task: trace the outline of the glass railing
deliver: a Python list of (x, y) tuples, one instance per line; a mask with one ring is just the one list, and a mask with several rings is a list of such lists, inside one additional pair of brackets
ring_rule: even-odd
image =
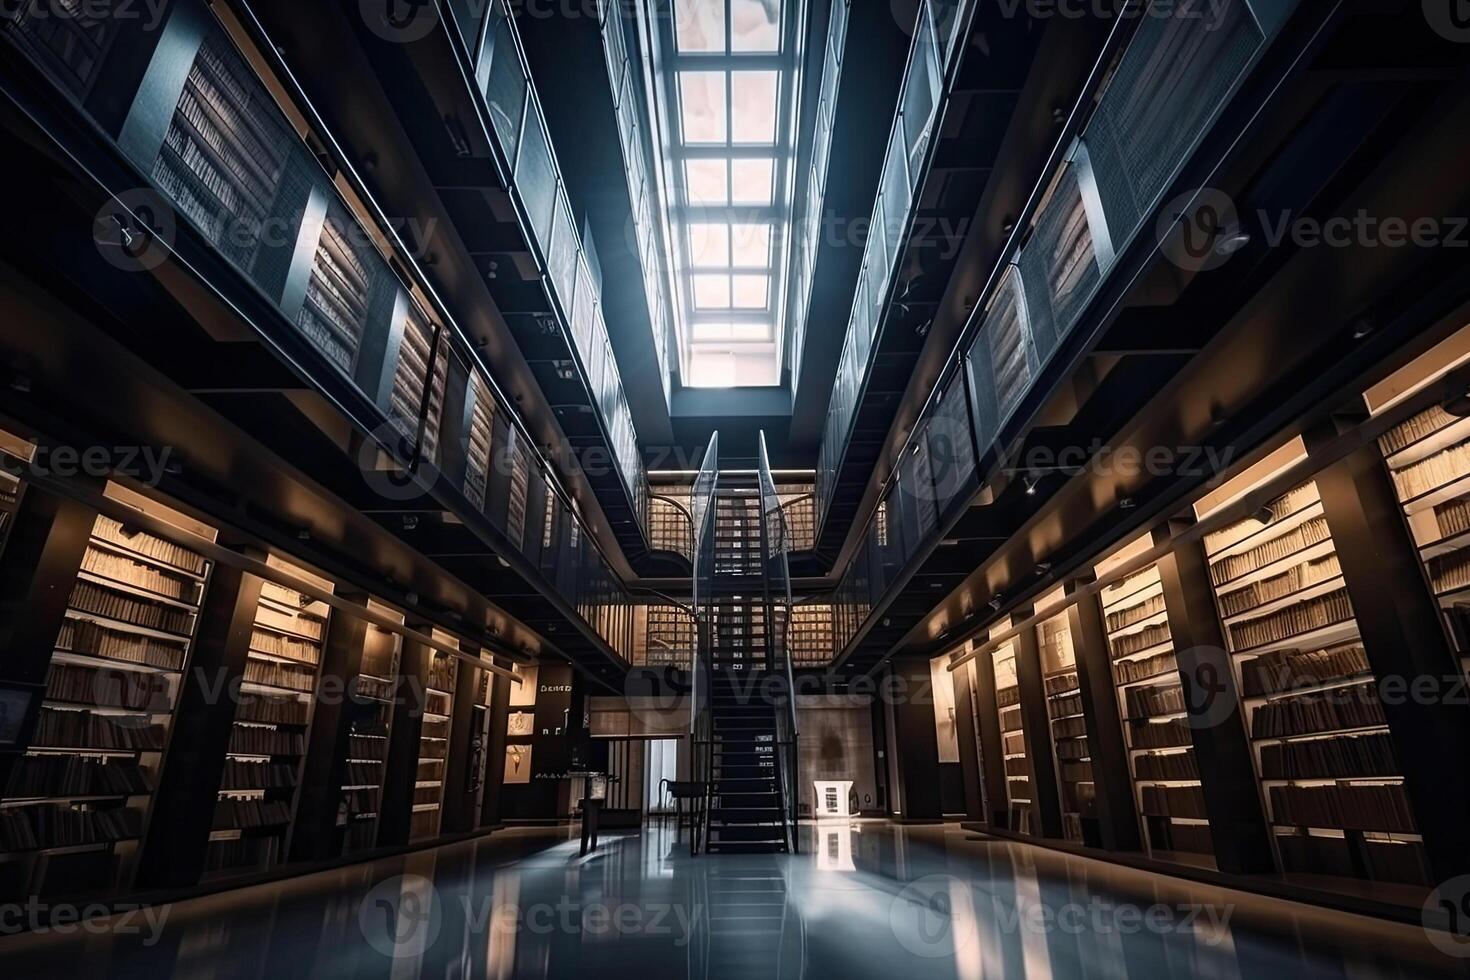
[[(1169, 15), (1164, 7), (1143, 21), (1094, 95), (1098, 108), (1032, 198), (1034, 204), (1014, 239), (1026, 243), (1008, 254), (992, 276), (993, 285), (961, 337), (952, 366), (930, 396), (840, 581), (833, 617), (834, 655), (848, 646), (883, 599), (979, 487), (978, 461), (996, 445), (1042, 371), (1080, 322), (1116, 259), (1138, 234), (1227, 101), (1295, 4), (1228, 0), (1216, 21)], [(865, 323), (856, 310), (836, 382), (818, 476), (818, 505), (831, 488), (847, 428), (837, 417), (854, 409), (859, 379), (854, 365), (866, 358)], [(891, 154), (879, 205), (902, 196), (902, 189), (889, 194), (889, 170), (903, 165)], [(929, 43), (916, 36), (915, 55)]]
[[(561, 327), (569, 337), (583, 378), (592, 394), (615, 465), (641, 527), (646, 527), (648, 486), (630, 410), (604, 318), (596, 271), (580, 236), (513, 18), (502, 0), (463, 5), (490, 19), (483, 32), (464, 30), (466, 38), (483, 37), (483, 46), (467, 42), (495, 135), (501, 145), (511, 176), (511, 189), (519, 199), (529, 231), (543, 257), (548, 289), (561, 315)], [(650, 249), (640, 242), (646, 260)]]
[(640, 108), (643, 98), (638, 86), (642, 77), (641, 68), (631, 60), (627, 45), (628, 31), (637, 29), (627, 20), (631, 7), (620, 2), (600, 4), (604, 48), (630, 197), (633, 235), (643, 277), (643, 284), (665, 400), (670, 397), (672, 373), (669, 354), (670, 328), (670, 308), (664, 284), (668, 282), (659, 235), (658, 223), (653, 220), (655, 185), (651, 177), (645, 142), (643, 117)]
[[(327, 385), (330, 371), (349, 384), (358, 402), (343, 409), (381, 447), (383, 471), (433, 466), (511, 545), (610, 647), (626, 660), (633, 648), (633, 601), (577, 514), (525, 427), (428, 290), (395, 272), (378, 245), (387, 235), (348, 202), (222, 24), (199, 3), (177, 2), (164, 22), (155, 66), (135, 88), (129, 120), (112, 138), (140, 175), (118, 199), (115, 250), (140, 264), (176, 246), (186, 227), (244, 277), (280, 316), (255, 324), (315, 385)], [(48, 18), (47, 0), (32, 0), (4, 34), (85, 113), (85, 94), (101, 86), (126, 85), (106, 56), (115, 37), (111, 22)], [(556, 254), (557, 277), (586, 272), (580, 249)], [(563, 198), (551, 196), (561, 213), (562, 242), (572, 241)], [(637, 458), (629, 423), (621, 445)], [(595, 299), (581, 306), (595, 313)]]

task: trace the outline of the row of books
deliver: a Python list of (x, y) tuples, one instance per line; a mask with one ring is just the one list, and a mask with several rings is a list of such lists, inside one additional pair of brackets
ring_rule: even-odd
[(1426, 566), (1435, 593), (1440, 594), (1470, 586), (1470, 547), (1431, 559)]
[(449, 721), (442, 719), (425, 719), (422, 723), (420, 734), (422, 738), (447, 738), (449, 733)]
[(1395, 776), (1399, 770), (1391, 739), (1388, 733), (1370, 733), (1331, 738), (1262, 745), (1261, 750), (1261, 776), (1266, 779), (1340, 779)]
[(425, 713), (434, 714), (445, 716), (450, 716), (452, 709), (452, 695), (430, 690), (426, 692), (425, 705)]
[(1051, 702), (1051, 715), (1055, 718), (1065, 718), (1069, 716), (1081, 714), (1083, 710), (1080, 692), (1073, 693), (1059, 698), (1054, 698)]
[(1162, 786), (1148, 785), (1140, 787), (1142, 811), (1145, 815), (1192, 819), (1207, 819), (1203, 789), (1199, 786)]
[(228, 751), (232, 754), (243, 755), (274, 756), (298, 756), (305, 753), (305, 735), (275, 729), (250, 727), (237, 724), (233, 728)]
[[(381, 772), (382, 764), (353, 762), (349, 762), (346, 769), (344, 786), (375, 786), (380, 785), (382, 779)], [(417, 781), (427, 781), (421, 763)]]
[(203, 557), (184, 547), (147, 533), (125, 529), (121, 523), (103, 515), (99, 515), (94, 525), (93, 536), (153, 559), (184, 570), (195, 575), (203, 575), (205, 568), (205, 561)]
[(292, 789), (297, 783), (297, 771), (294, 765), (260, 762), (230, 758), (225, 761), (221, 782), (221, 792), (252, 790)]
[(388, 701), (393, 698), (394, 687), (392, 682), (379, 677), (359, 675), (354, 680), (354, 693), (359, 697), (373, 700)]
[(1435, 506), (1434, 511), (1437, 527), (1441, 538), (1449, 538), (1470, 532), (1470, 497), (1461, 497)]
[(1011, 706), (1001, 710), (999, 714), (1000, 727), (1003, 732), (1015, 731), (1020, 730), (1023, 726), (1021, 711), (1019, 706)]
[[(435, 691), (449, 693), (454, 691), (457, 674), (458, 661), (454, 658), (445, 654), (436, 652), (430, 664), (428, 683), (428, 687)], [(441, 713), (448, 714), (446, 710)]]
[(1222, 586), (1266, 566), (1330, 539), (1330, 532), (1325, 517), (1313, 517), (1283, 534), (1247, 551), (1226, 557), (1211, 565), (1212, 580), (1216, 586)]
[(258, 609), (256, 616), (256, 626), (273, 628), (277, 630), (283, 630), (314, 641), (321, 641), (326, 623), (322, 619), (306, 614), (293, 614), (287, 613), (273, 606), (262, 604)]
[(1026, 750), (1024, 731), (1018, 731), (1004, 732), (1002, 736), (1003, 751), (1005, 755), (1023, 754)]
[(140, 723), (135, 719), (93, 713), (88, 711), (58, 710), (47, 706), (40, 714), (32, 745), (44, 748), (62, 748), (151, 751), (161, 751), (165, 741), (165, 730), (161, 724)]
[(242, 697), (236, 713), (236, 720), (274, 725), (305, 726), (308, 720), (309, 702), (294, 698), (281, 698), (256, 695), (247, 695)]
[(1178, 670), (1175, 654), (1171, 651), (1140, 660), (1123, 660), (1115, 662), (1114, 668), (1118, 684), (1122, 685), (1150, 679)]
[(1294, 566), (1284, 573), (1252, 583), (1234, 591), (1222, 593), (1219, 598), (1223, 615), (1231, 617), (1245, 613), (1255, 608), (1286, 597), (1310, 587), (1337, 577), (1342, 573), (1337, 555), (1333, 554)]
[(1127, 716), (1130, 720), (1140, 720), (1162, 715), (1175, 714), (1187, 710), (1181, 685), (1154, 685), (1125, 689), (1125, 697)]
[[(1276, 523), (1305, 510), (1320, 501), (1320, 493), (1314, 482), (1308, 482), (1271, 501), (1263, 508), (1269, 515), (1269, 523)], [(1213, 555), (1258, 533), (1262, 526), (1253, 516), (1205, 536), (1205, 546), (1207, 553)]]
[(90, 620), (65, 619), (55, 647), (62, 651), (177, 671), (183, 669), (186, 650), (184, 645), (144, 635), (116, 630)]
[(1196, 780), (1200, 778), (1193, 750), (1184, 752), (1161, 754), (1142, 754), (1135, 759), (1135, 776), (1137, 780), (1165, 780), (1169, 781)]
[(997, 690), (996, 695), (997, 706), (1002, 709), (1020, 703), (1020, 694), (1019, 685), (1013, 685), (1003, 688)]
[(1085, 716), (1078, 715), (1060, 719), (1053, 722), (1053, 734), (1056, 739), (1063, 739), (1087, 735)]
[(141, 711), (167, 712), (173, 701), (168, 675), (127, 670), (118, 670), (57, 662), (50, 665), (47, 678), (47, 697), (51, 700)]
[(363, 814), (376, 813), (378, 808), (378, 791), (376, 787), (367, 789), (355, 789), (344, 791), (342, 801), (346, 808), (349, 816), (355, 816)]
[(1347, 590), (1343, 588), (1262, 617), (1231, 625), (1229, 630), (1232, 646), (1238, 651), (1265, 645), (1352, 619), (1353, 611)]
[(1077, 760), (1089, 758), (1090, 754), (1089, 745), (1085, 737), (1071, 737), (1058, 740), (1055, 744), (1056, 755), (1059, 760)]
[(1078, 687), (1078, 676), (1076, 670), (1072, 670), (1051, 675), (1045, 678), (1044, 683), (1045, 691), (1048, 696), (1054, 696), (1077, 691)]
[(1188, 722), (1184, 719), (1175, 718), (1163, 723), (1140, 722), (1130, 722), (1128, 727), (1131, 737), (1131, 747), (1138, 749), (1158, 749), (1192, 745), (1192, 737)]
[(1114, 659), (1130, 656), (1167, 642), (1171, 639), (1170, 627), (1166, 622), (1152, 624), (1136, 632), (1112, 637), (1111, 642)]
[(142, 815), (140, 811), (123, 807), (100, 809), (87, 807), (79, 808), (55, 804), (44, 804), (0, 810), (0, 852), (24, 851), (107, 843), (140, 837), (142, 829)]
[(359, 760), (385, 760), (387, 751), (388, 740), (381, 738), (366, 737), (352, 733), (349, 737), (349, 758)]
[(192, 631), (194, 612), (146, 601), (129, 595), (116, 592), (95, 583), (80, 580), (75, 583), (69, 601), (70, 606), (79, 611), (185, 637)]
[(216, 803), (212, 830), (239, 830), (284, 825), (291, 821), (291, 809), (288, 801), (224, 796)]
[(1344, 646), (1306, 651), (1294, 650), (1275, 651), (1244, 661), (1241, 666), (1242, 686), (1245, 696), (1254, 697), (1286, 692), (1294, 689), (1367, 674), (1370, 669), (1365, 650), (1359, 643)]
[(1081, 783), (1093, 781), (1093, 770), (1091, 761), (1063, 761), (1059, 767), (1059, 772), (1063, 781), (1067, 783)]
[(1396, 841), (1369, 839), (1355, 842), (1341, 837), (1330, 837), (1295, 832), (1276, 834), (1284, 871), (1331, 875), (1350, 878), (1362, 875), (1359, 863), (1354, 860), (1354, 852), (1361, 853), (1369, 880), (1419, 885), (1429, 884), (1430, 878), (1422, 844), (1414, 841)]
[(1470, 470), (1470, 443), (1462, 443), (1410, 465), (1392, 472), (1395, 485), (1402, 498), (1407, 499), (1422, 495), (1461, 478)]
[(199, 584), (196, 580), (167, 574), (157, 566), (133, 560), (117, 553), (92, 546), (84, 554), (81, 566), (82, 570), (169, 598), (197, 605)]
[(1256, 738), (1270, 738), (1327, 732), (1339, 729), (1379, 726), (1384, 724), (1384, 717), (1375, 686), (1372, 681), (1265, 703), (1255, 708), (1251, 720), (1252, 735)]
[(1284, 825), (1402, 833), (1415, 833), (1416, 827), (1407, 796), (1401, 784), (1368, 785), (1337, 785), (1321, 786), (1271, 786), (1270, 793), (1273, 822)]
[(250, 648), (254, 652), (295, 660), (315, 667), (320, 661), (320, 648), (317, 644), (292, 636), (288, 636), (259, 629), (255, 629), (252, 633)]
[(244, 676), (246, 681), (273, 687), (306, 692), (312, 691), (315, 685), (315, 674), (288, 664), (251, 658), (246, 661)]
[(26, 756), (16, 761), (6, 795), (10, 799), (71, 796), (102, 796), (111, 794), (138, 795), (150, 793), (152, 789), (146, 772), (133, 760), (100, 761), (77, 756)]
[(413, 805), (439, 805), (442, 791), (442, 786), (434, 786), (420, 786), (415, 788), (413, 798)]
[[(445, 762), (441, 759), (421, 758), (417, 762), (416, 780), (421, 782), (442, 780)], [(369, 783), (378, 781), (374, 778), (364, 781)]]
[(424, 740), (420, 741), (420, 751), (419, 756), (420, 760), (444, 760), (447, 756), (447, 742), (443, 741)]
[(1435, 406), (1418, 414), (1391, 429), (1380, 438), (1380, 448), (1385, 455), (1392, 455), (1458, 421), (1457, 417), (1452, 415), (1439, 406)]
[(1155, 616), (1165, 610), (1165, 601), (1162, 592), (1134, 605), (1107, 614), (1107, 632), (1114, 633)]

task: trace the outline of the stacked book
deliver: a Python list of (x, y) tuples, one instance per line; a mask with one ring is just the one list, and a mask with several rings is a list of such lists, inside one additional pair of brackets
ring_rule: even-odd
[(1318, 692), (1267, 703), (1257, 707), (1252, 716), (1252, 735), (1256, 738), (1277, 738), (1383, 725), (1385, 721), (1375, 685), (1370, 681), (1322, 692)]
[(1299, 688), (1367, 674), (1370, 670), (1365, 649), (1358, 643), (1339, 647), (1308, 651), (1290, 650), (1276, 651), (1246, 660), (1241, 667), (1243, 692), (1248, 698), (1287, 692)]
[(1175, 714), (1187, 710), (1181, 685), (1157, 685), (1126, 689), (1125, 694), (1129, 720), (1140, 720), (1161, 715)]
[(0, 851), (21, 851), (109, 843), (138, 837), (143, 829), (141, 812), (123, 807), (104, 809), (77, 809), (62, 805), (35, 805), (0, 811)]
[(305, 739), (303, 734), (285, 732), (267, 728), (257, 728), (237, 725), (233, 728), (228, 752), (237, 755), (278, 756), (301, 755), (305, 749)]
[(167, 712), (171, 703), (171, 692), (168, 678), (164, 674), (95, 668), (75, 664), (55, 662), (49, 667), (47, 682), (47, 699), (58, 701), (140, 711)]
[(1167, 652), (1140, 660), (1123, 660), (1115, 662), (1115, 671), (1120, 685), (1151, 679), (1176, 670), (1177, 665), (1174, 652)]
[(1165, 610), (1165, 602), (1162, 592), (1140, 603), (1115, 612), (1109, 613), (1107, 617), (1107, 629), (1109, 633), (1116, 632), (1155, 616)]
[(259, 790), (287, 789), (295, 786), (297, 778), (295, 766), (285, 764), (256, 762), (231, 758), (226, 760), (221, 781), (221, 792)]
[(1393, 478), (1401, 498), (1408, 500), (1460, 479), (1470, 470), (1470, 444), (1461, 444), (1429, 457), (1405, 468), (1393, 471)]
[(70, 606), (78, 611), (147, 628), (185, 636), (192, 630), (193, 612), (154, 603), (115, 592), (97, 584), (80, 580), (75, 583), (69, 602)]
[(151, 789), (146, 773), (134, 760), (122, 760), (108, 763), (76, 756), (27, 756), (17, 760), (6, 796), (12, 799), (47, 797), (73, 797), (148, 794)]
[(248, 682), (284, 689), (311, 692), (314, 687), (314, 676), (311, 672), (299, 669), (291, 665), (254, 659), (248, 659), (245, 664), (244, 679)]
[(1138, 632), (1114, 637), (1112, 641), (1114, 659), (1126, 657), (1165, 643), (1172, 637), (1167, 623), (1151, 624)]
[(1149, 785), (1141, 787), (1142, 811), (1147, 815), (1153, 816), (1195, 819), (1205, 819), (1207, 815), (1202, 788), (1198, 786), (1162, 786)]
[(145, 564), (93, 546), (84, 554), (81, 567), (83, 571), (102, 577), (115, 580), (146, 591), (179, 601), (193, 602), (197, 589), (197, 583), (191, 580), (168, 575), (155, 566)]
[(1365, 734), (1264, 745), (1261, 749), (1261, 770), (1263, 778), (1287, 780), (1314, 779), (1346, 779), (1390, 776), (1398, 772), (1398, 765), (1390, 736), (1386, 733)]
[(131, 532), (124, 529), (122, 524), (104, 515), (99, 515), (92, 531), (94, 536), (129, 550), (180, 569), (194, 575), (202, 575), (204, 571), (204, 558), (188, 549), (147, 533)]
[(1380, 785), (1276, 786), (1269, 788), (1274, 822), (1291, 826), (1324, 827), (1392, 833), (1415, 833), (1416, 827), (1404, 788), (1397, 784)]
[(74, 748), (85, 753), (87, 749), (114, 750), (159, 751), (163, 749), (165, 734), (163, 726), (84, 711), (59, 710), (47, 706), (41, 711), (32, 745), (43, 748)]
[(1252, 583), (1240, 589), (1219, 595), (1222, 613), (1227, 617), (1239, 615), (1259, 606), (1284, 598), (1311, 586), (1334, 578), (1342, 574), (1338, 557), (1334, 554), (1295, 566), (1284, 573)]
[(258, 695), (249, 695), (242, 698), (236, 714), (236, 720), (261, 724), (306, 726), (309, 706), (308, 702), (295, 698), (281, 698)]
[(1214, 585), (1220, 586), (1317, 544), (1330, 539), (1330, 532), (1325, 517), (1315, 517), (1283, 534), (1247, 551), (1226, 557), (1210, 567)]
[(91, 656), (171, 670), (180, 670), (183, 665), (185, 651), (183, 646), (156, 638), (112, 629), (89, 620), (66, 619), (58, 636), (56, 646), (59, 651)]
[(217, 802), (214, 813), (213, 830), (239, 830), (282, 825), (290, 823), (290, 805), (285, 801), (224, 796)]
[(1304, 633), (1351, 620), (1353, 616), (1352, 606), (1345, 587), (1262, 617), (1229, 626), (1231, 642), (1236, 650), (1244, 650), (1273, 643)]
[(1139, 756), (1135, 761), (1136, 778), (1140, 780), (1155, 780), (1176, 781), (1199, 780), (1199, 773), (1193, 752), (1187, 752), (1163, 754), (1147, 754)]

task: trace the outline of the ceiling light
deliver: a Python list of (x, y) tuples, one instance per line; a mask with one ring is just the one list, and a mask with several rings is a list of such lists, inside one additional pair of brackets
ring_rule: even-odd
[(1262, 506), (1256, 513), (1252, 515), (1253, 519), (1264, 526), (1270, 525), (1275, 519), (1275, 515), (1269, 506)]
[(1250, 234), (1238, 225), (1233, 225), (1223, 231), (1216, 240), (1213, 249), (1216, 255), (1220, 257), (1228, 257), (1234, 255), (1251, 242), (1252, 238)]

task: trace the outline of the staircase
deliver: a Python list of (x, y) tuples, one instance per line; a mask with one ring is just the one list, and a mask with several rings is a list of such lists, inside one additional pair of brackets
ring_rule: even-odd
[(786, 674), (776, 672), (772, 660), (762, 556), (760, 497), (744, 489), (717, 490), (713, 574), (708, 612), (709, 624), (710, 801), (707, 817), (706, 850), (718, 853), (786, 852), (794, 846), (788, 821), (782, 766), (790, 764), (777, 744)]

